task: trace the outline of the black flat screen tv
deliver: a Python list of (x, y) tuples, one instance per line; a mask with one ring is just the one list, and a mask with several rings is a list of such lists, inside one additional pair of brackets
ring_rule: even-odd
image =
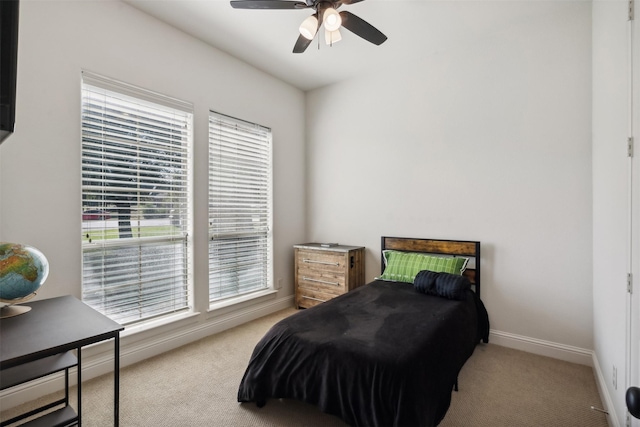
[(16, 93), (18, 39), (19, 5), (19, 0), (0, 0), (0, 143), (8, 137), (14, 131), (15, 121)]

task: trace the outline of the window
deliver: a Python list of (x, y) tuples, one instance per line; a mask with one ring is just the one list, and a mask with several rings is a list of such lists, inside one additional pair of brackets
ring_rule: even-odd
[(192, 108), (189, 104), (85, 72), (82, 81), (82, 112), (81, 119), (82, 141), (82, 297), (84, 302), (121, 324), (129, 324), (188, 309), (190, 304), (191, 244), (189, 237), (191, 226), (191, 184)]
[(272, 199), (271, 192), (271, 129), (216, 113), (210, 111), (209, 125), (209, 301), (215, 301), (272, 287), (271, 260), (272, 243), (271, 224)]

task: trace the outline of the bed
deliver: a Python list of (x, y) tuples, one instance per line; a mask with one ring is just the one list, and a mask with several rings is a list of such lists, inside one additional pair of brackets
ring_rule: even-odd
[[(238, 394), (238, 402), (255, 402), (260, 408), (271, 398), (293, 398), (315, 405), (322, 411), (334, 415), (355, 426), (435, 426), (443, 419), (448, 409), (459, 372), (480, 341), (488, 342), (489, 325), (488, 316), (480, 297), (480, 242), (468, 241), (381, 237), (383, 275), (372, 282), (317, 306), (299, 311), (275, 324), (256, 345), (240, 384)], [(389, 280), (389, 273), (398, 265), (393, 257), (416, 257), (422, 260), (422, 256), (460, 265), (461, 260), (467, 260), (460, 272), (420, 270), (411, 282)]]

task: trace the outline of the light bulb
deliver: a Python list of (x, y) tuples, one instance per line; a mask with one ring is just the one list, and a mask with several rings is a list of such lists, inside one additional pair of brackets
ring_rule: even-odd
[(325, 40), (327, 45), (331, 45), (341, 40), (342, 39), (339, 30), (331, 31), (325, 28)]
[(328, 8), (324, 11), (323, 22), (326, 30), (331, 31), (335, 31), (339, 29), (341, 25), (341, 17), (337, 11), (333, 8)]
[(313, 40), (317, 31), (318, 27), (318, 21), (315, 15), (312, 15), (305, 19), (299, 27), (299, 31), (301, 35), (309, 40)]

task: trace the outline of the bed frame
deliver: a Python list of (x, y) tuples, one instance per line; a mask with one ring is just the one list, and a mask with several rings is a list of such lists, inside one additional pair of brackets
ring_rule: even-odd
[[(445, 240), (431, 239), (425, 239), (394, 237), (381, 236), (381, 250), (392, 250), (408, 252), (421, 252), (436, 255), (461, 256), (475, 259), (475, 266), (472, 268), (467, 268), (463, 274), (468, 277), (475, 289), (476, 294), (480, 297), (480, 241), (474, 241)], [(384, 272), (384, 257), (381, 257), (381, 271)]]

